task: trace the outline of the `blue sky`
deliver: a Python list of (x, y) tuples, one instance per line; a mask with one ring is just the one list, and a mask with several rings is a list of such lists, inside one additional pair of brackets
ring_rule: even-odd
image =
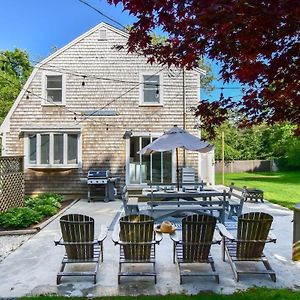
[[(12, 50), (17, 47), (27, 51), (31, 60), (39, 60), (48, 56), (51, 52), (53, 47), (60, 48), (99, 23), (103, 21), (117, 27), (117, 25), (108, 20), (93, 10), (77, 0), (0, 0), (1, 13), (0, 24), (0, 50)], [(130, 24), (135, 20), (125, 12), (122, 12), (122, 6), (111, 6), (107, 4), (106, 0), (86, 0), (92, 5), (96, 7), (104, 13), (124, 25)], [(240, 95), (242, 91), (235, 89), (224, 89), (224, 96)], [(218, 77), (218, 66), (213, 62), (213, 69), (215, 77)], [(219, 97), (220, 89), (216, 89), (212, 94), (212, 97)], [(239, 87), (238, 83), (231, 83), (227, 85), (223, 87)], [(215, 86), (219, 87), (223, 86), (222, 82), (215, 82)], [(201, 98), (207, 97), (204, 93)], [(238, 100), (238, 97), (233, 98)]]

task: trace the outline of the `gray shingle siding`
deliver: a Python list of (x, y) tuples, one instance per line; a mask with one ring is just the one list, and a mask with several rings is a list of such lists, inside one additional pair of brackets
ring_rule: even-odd
[[(159, 132), (163, 132), (175, 124), (182, 126), (182, 72), (178, 77), (170, 78), (166, 67), (161, 73), (163, 77), (163, 107), (151, 107), (139, 106), (139, 88), (136, 83), (116, 82), (120, 80), (138, 82), (140, 72), (145, 71), (157, 72), (162, 66), (148, 64), (145, 57), (127, 53), (126, 49), (118, 51), (113, 47), (118, 44), (125, 45), (127, 41), (125, 37), (111, 30), (107, 29), (107, 41), (99, 40), (99, 29), (86, 37), (46, 63), (38, 70), (28, 88), (32, 93), (28, 99), (24, 96), (10, 118), (10, 129), (6, 136), (6, 155), (24, 155), (24, 139), (21, 133), (22, 128), (30, 126), (55, 126), (80, 125), (82, 129), (82, 169), (64, 170), (37, 170), (27, 169), (25, 174), (26, 186), (26, 193), (38, 193), (47, 191), (74, 194), (86, 192), (86, 185), (79, 179), (86, 176), (87, 169), (94, 167), (108, 168), (113, 175), (121, 177), (121, 182), (124, 182), (125, 172), (125, 141), (122, 137), (126, 130)], [(53, 106), (42, 106), (42, 100), (33, 94), (42, 95), (42, 78), (44, 70), (54, 68), (66, 73), (66, 106), (57, 107)], [(197, 104), (199, 88), (199, 77), (197, 72), (186, 72), (187, 129), (192, 133), (197, 134), (194, 128), (195, 118), (189, 108)], [(114, 109), (118, 112), (118, 116), (98, 116), (85, 118), (79, 115), (84, 111), (101, 109), (105, 105), (130, 89), (137, 86), (119, 99), (108, 105), (106, 109)], [(83, 78), (69, 74), (74, 72), (81, 74), (90, 74), (99, 77), (113, 78), (117, 81), (102, 80), (86, 77), (85, 86), (81, 86)], [(197, 153), (187, 152), (187, 164), (197, 168)], [(72, 111), (76, 112), (76, 121)]]

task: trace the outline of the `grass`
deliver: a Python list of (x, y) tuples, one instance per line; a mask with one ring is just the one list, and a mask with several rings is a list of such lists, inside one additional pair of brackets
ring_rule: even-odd
[[(256, 188), (264, 190), (264, 198), (274, 203), (279, 204), (290, 209), (293, 209), (296, 203), (300, 202), (300, 171), (287, 171), (283, 172), (266, 172), (254, 173), (225, 173), (225, 185), (229, 186), (230, 182), (234, 182), (235, 186), (240, 187), (246, 186), (250, 188)], [(222, 173), (216, 173), (216, 184), (221, 184)]]
[[(250, 290), (237, 292), (231, 295), (226, 295), (210, 293), (201, 293), (197, 295), (192, 296), (188, 295), (171, 295), (161, 296), (157, 295), (149, 296), (123, 296), (94, 298), (94, 299), (117, 300), (135, 299), (140, 300), (153, 300), (157, 299), (170, 300), (185, 300), (189, 299), (192, 300), (196, 299), (203, 300), (262, 300), (260, 299), (269, 300), (300, 300), (300, 291), (292, 291), (288, 289), (278, 289), (256, 288), (251, 288)], [(25, 297), (20, 299), (60, 299), (64, 298), (64, 297), (46, 296), (42, 296), (40, 297)], [(69, 297), (65, 297), (69, 299), (83, 299), (85, 298)]]

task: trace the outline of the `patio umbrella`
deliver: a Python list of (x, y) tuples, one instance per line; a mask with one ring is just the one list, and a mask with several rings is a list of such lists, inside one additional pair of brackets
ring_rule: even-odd
[(160, 137), (140, 150), (138, 153), (143, 154), (150, 154), (154, 152), (162, 152), (171, 151), (176, 149), (176, 166), (177, 184), (177, 188), (179, 188), (179, 178), (178, 155), (178, 147), (186, 150), (195, 151), (202, 153), (206, 153), (212, 150), (214, 146), (202, 140), (197, 137), (192, 135), (183, 129), (176, 126), (167, 131)]

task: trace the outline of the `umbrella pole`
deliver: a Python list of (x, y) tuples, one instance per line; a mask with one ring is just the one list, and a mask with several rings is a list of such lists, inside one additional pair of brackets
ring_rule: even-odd
[(178, 152), (178, 148), (176, 148), (176, 175), (177, 187), (177, 191), (179, 191), (179, 168), (178, 155), (179, 157)]

